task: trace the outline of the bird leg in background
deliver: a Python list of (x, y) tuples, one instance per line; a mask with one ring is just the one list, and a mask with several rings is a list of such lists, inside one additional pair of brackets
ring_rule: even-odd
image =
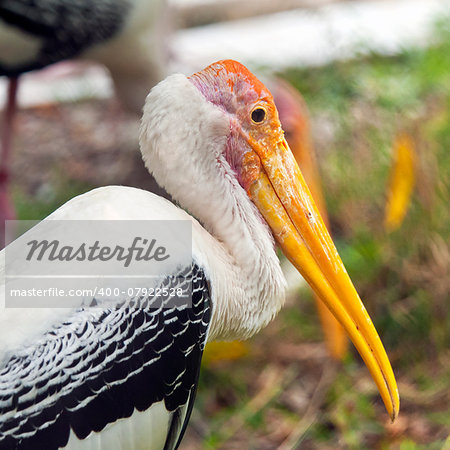
[(13, 129), (14, 123), (14, 118), (17, 107), (17, 103), (18, 77), (9, 77), (7, 101), (5, 108), (2, 126), (1, 139), (0, 168), (0, 245), (2, 249), (5, 245), (5, 220), (15, 220), (15, 212), (14, 207), (11, 201), (9, 189), (9, 159), (11, 151)]

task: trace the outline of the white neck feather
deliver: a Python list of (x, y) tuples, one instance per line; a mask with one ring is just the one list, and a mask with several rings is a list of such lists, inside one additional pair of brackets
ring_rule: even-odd
[(201, 222), (208, 233), (200, 231), (200, 240), (193, 232), (193, 255), (200, 261), (210, 277), (213, 303), (213, 315), (209, 339), (247, 338), (267, 324), (281, 308), (284, 300), (285, 282), (275, 250), (270, 230), (238, 181), (223, 155), (230, 128), (230, 118), (226, 113), (207, 101), (184, 75), (173, 75), (158, 85), (148, 96), (141, 125), (141, 148), (146, 165), (157, 181), (162, 186), (185, 208)]

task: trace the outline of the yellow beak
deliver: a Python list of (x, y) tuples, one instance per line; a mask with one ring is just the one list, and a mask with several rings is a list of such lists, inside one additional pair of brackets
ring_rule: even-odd
[(274, 146), (246, 136), (253, 151), (246, 157), (250, 167), (247, 191), (250, 197), (259, 209), (270, 227), (277, 242), (286, 256), (299, 271), (315, 292), (345, 329), (368, 368), (377, 386), (390, 417), (394, 421), (399, 411), (399, 396), (395, 378), (388, 358), (375, 328), (347, 273), (310, 193), (299, 168), (283, 136)]

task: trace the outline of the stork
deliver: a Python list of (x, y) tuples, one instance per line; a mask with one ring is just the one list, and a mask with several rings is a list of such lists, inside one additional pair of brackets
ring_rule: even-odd
[[(140, 143), (144, 162), (155, 178), (188, 213), (168, 201), (151, 193), (134, 188), (110, 186), (96, 189), (73, 199), (54, 212), (45, 220), (92, 219), (149, 220), (171, 219), (189, 220), (192, 225), (192, 262), (186, 267), (173, 266), (173, 275), (180, 273), (192, 284), (192, 307), (175, 306), (164, 311), (152, 307), (152, 298), (141, 299), (148, 306), (137, 310), (118, 306), (114, 308), (38, 309), (30, 310), (2, 309), (0, 319), (0, 448), (34, 448), (172, 449), (178, 446), (188, 422), (194, 399), (203, 348), (206, 342), (219, 339), (247, 339), (273, 320), (284, 303), (285, 281), (275, 249), (276, 242), (346, 330), (370, 371), (393, 421), (399, 412), (399, 397), (391, 366), (377, 333), (339, 257), (284, 137), (272, 96), (263, 84), (241, 64), (227, 60), (215, 63), (189, 77), (173, 74), (153, 88), (146, 100), (141, 124)], [(169, 277), (164, 283), (171, 283), (178, 277)]]
[(118, 95), (124, 106), (140, 115), (145, 97), (152, 86), (164, 77), (165, 53), (163, 42), (163, 27), (167, 25), (165, 18), (166, 9), (165, 0), (102, 0), (93, 2), (89, 0), (3, 0), (0, 4), (0, 75), (9, 77), (8, 95), (1, 132), (0, 176), (0, 223), (3, 228), (4, 219), (13, 219), (14, 210), (9, 197), (9, 159), (18, 85), (18, 77), (25, 72), (39, 69), (64, 60), (79, 58), (95, 61), (105, 65), (109, 69)]

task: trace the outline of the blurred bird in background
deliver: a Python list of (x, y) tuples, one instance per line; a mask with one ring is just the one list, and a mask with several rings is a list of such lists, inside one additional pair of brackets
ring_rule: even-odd
[[(308, 109), (306, 103), (300, 93), (286, 81), (276, 78), (270, 87), (279, 113), (281, 123), (286, 134), (286, 138), (291, 148), (295, 158), (302, 172), (325, 223), (329, 231), (330, 228), (326, 205), (321, 186), (320, 176), (316, 160), (311, 134)], [(345, 356), (348, 344), (345, 332), (341, 326), (330, 312), (316, 296), (317, 307), (328, 352), (335, 360), (340, 360)]]
[(75, 58), (94, 61), (105, 65), (110, 72), (118, 96), (125, 108), (140, 114), (147, 93), (165, 74), (166, 53), (163, 38), (168, 9), (165, 0), (102, 0), (93, 2), (89, 0), (3, 0), (0, 4), (0, 76), (7, 76), (9, 80), (7, 103), (1, 128), (0, 183), (0, 224), (3, 229), (4, 220), (15, 218), (14, 209), (9, 196), (9, 164), (13, 123), (16, 106), (19, 76), (26, 72), (40, 69), (55, 63)]

